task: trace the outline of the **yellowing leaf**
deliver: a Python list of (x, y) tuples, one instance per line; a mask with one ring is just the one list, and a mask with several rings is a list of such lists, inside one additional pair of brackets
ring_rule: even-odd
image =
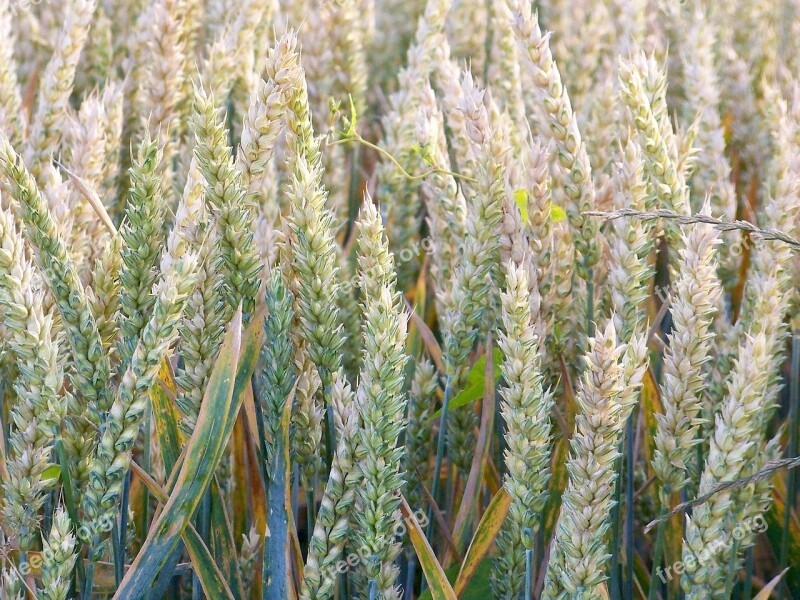
[(517, 206), (520, 212), (522, 219), (523, 223), (527, 223), (529, 219), (528, 204), (528, 193), (526, 189), (521, 189), (514, 192), (514, 199)]
[(43, 471), (41, 476), (42, 480), (49, 481), (54, 481), (59, 479), (61, 474), (61, 466), (53, 464), (49, 466)]
[(177, 392), (173, 374), (168, 360), (165, 360), (160, 368), (158, 382), (150, 391), (151, 404), (155, 428), (167, 475), (171, 474), (180, 454), (181, 450), (185, 443), (185, 437), (179, 426), (181, 417), (173, 400)]
[(350, 115), (348, 123), (347, 137), (355, 137), (358, 117), (358, 115), (355, 104), (351, 95), (348, 95), (350, 106)]
[[(448, 409), (453, 410), (461, 407), (470, 405), (476, 400), (483, 397), (484, 391), (484, 376), (486, 361), (485, 355), (482, 355), (474, 364), (468, 374), (466, 383), (464, 389), (450, 400)], [(502, 352), (496, 347), (493, 351), (493, 358), (494, 364), (499, 365), (503, 358)], [(439, 410), (430, 418), (434, 420), (441, 418), (441, 410)], [(495, 385), (500, 377), (500, 369), (495, 369)]]
[[(483, 398), (481, 414), (480, 427), (472, 463), (466, 485), (462, 493), (462, 500), (453, 529), (453, 535), (458, 551), (466, 544), (474, 514), (486, 465), (490, 460), (489, 453), (494, 426), (494, 419), (496, 411), (496, 401), (495, 397), (496, 373), (494, 357), (491, 333), (487, 339), (487, 355), (491, 358), (484, 361), (485, 365)], [(448, 566), (448, 557), (446, 554), (444, 564)]]
[(401, 511), (408, 530), (409, 537), (415, 550), (427, 582), (432, 600), (458, 600), (456, 595), (421, 528), (412, 510), (409, 506), (405, 498), (401, 496)]
[(511, 498), (505, 488), (501, 488), (499, 492), (495, 495), (482, 517), (478, 527), (473, 537), (459, 572), (454, 588), (456, 595), (460, 597), (475, 574), (483, 559), (489, 551), (506, 517), (511, 504)]
[[(458, 596), (459, 600), (486, 600), (492, 597), (492, 592), (490, 584), (491, 575), (493, 571), (492, 559), (489, 556), (480, 562), (474, 575), (466, 587)], [(459, 566), (455, 565), (445, 571), (449, 582), (455, 582), (458, 573)], [(428, 588), (420, 596), (418, 600), (431, 600), (431, 594)]]
[[(193, 568), (197, 574), (203, 589), (206, 593), (216, 598), (235, 599), (224, 576), (212, 557), (208, 548), (192, 524), (189, 523), (182, 537)], [(136, 463), (132, 462), (132, 470), (161, 505), (167, 504), (168, 496), (155, 480)], [(117, 585), (113, 584), (111, 594)]]
[[(788, 507), (786, 501), (786, 478), (781, 476), (772, 478), (774, 486), (772, 493), (773, 501), (770, 510), (764, 515), (767, 527), (765, 533), (772, 546), (776, 548), (781, 547), (785, 531), (784, 524)], [(793, 508), (789, 514), (788, 523), (788, 564), (793, 565), (800, 564), (800, 523), (796, 510)], [(791, 569), (785, 576), (785, 583), (789, 590), (788, 597), (796, 598), (800, 596), (800, 569)]]
[(770, 581), (752, 600), (768, 600), (771, 596), (772, 592), (777, 586), (780, 582), (783, 577), (789, 570), (788, 567)]
[(567, 216), (565, 210), (561, 207), (554, 203), (551, 203), (551, 221), (555, 223), (562, 222), (566, 220)]
[(249, 385), (263, 339), (263, 323), (257, 317), (243, 339), (241, 328), (242, 316), (240, 308), (232, 320), (204, 395), (195, 429), (184, 449), (183, 460), (168, 499), (156, 521), (152, 524), (147, 538), (115, 594), (116, 599), (138, 598), (145, 594), (166, 561), (178, 545), (203, 497), (208, 489), (217, 466), (223, 457), (243, 400), (245, 388)]

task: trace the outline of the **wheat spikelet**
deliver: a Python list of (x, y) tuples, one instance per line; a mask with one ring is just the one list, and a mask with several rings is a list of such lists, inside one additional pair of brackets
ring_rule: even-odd
[(380, 599), (399, 598), (399, 590), (394, 586), (398, 571), (394, 562), (400, 551), (400, 546), (392, 539), (399, 506), (397, 494), (403, 485), (401, 436), (405, 428), (406, 399), (403, 390), (403, 372), (407, 359), (404, 349), (407, 333), (407, 319), (395, 287), (394, 276), (381, 280), (381, 273), (373, 274), (367, 269), (388, 254), (388, 244), (380, 222), (373, 219), (370, 226), (365, 225), (360, 231), (359, 276), (363, 291), (374, 285), (378, 293), (364, 296), (364, 349), (356, 401), (363, 426), (358, 433), (358, 441), (363, 457), (359, 465), (364, 480), (357, 490), (360, 506), (356, 514), (356, 546), (369, 558), (364, 566), (367, 578)]
[(568, 467), (570, 475), (556, 527), (554, 551), (547, 569), (543, 598), (556, 599), (565, 594), (573, 598), (595, 598), (595, 588), (606, 578), (602, 566), (608, 557), (605, 537), (610, 525), (609, 513), (613, 503), (614, 482), (617, 475), (614, 465), (619, 455), (618, 445), (626, 421), (632, 411), (645, 369), (646, 349), (642, 339), (633, 339), (630, 345), (618, 344), (612, 320), (590, 342), (586, 371), (576, 394), (581, 412), (576, 418), (576, 432), (570, 444), (572, 449)]
[(361, 473), (355, 461), (355, 446), (358, 429), (358, 414), (354, 395), (340, 370), (332, 379), (331, 395), (338, 442), (331, 469), (316, 519), (313, 535), (309, 545), (309, 552), (303, 572), (303, 581), (299, 597), (303, 600), (331, 598), (336, 581), (336, 565), (348, 539), (352, 519), (351, 514)]
[(43, 173), (44, 166), (58, 149), (67, 106), (74, 81), (78, 61), (90, 30), (90, 23), (97, 4), (96, 0), (72, 0), (67, 8), (63, 27), (59, 33), (52, 57), (48, 63), (42, 78), (43, 83), (36, 112), (32, 120), (24, 160), (37, 180)]
[(406, 470), (408, 477), (405, 494), (411, 506), (419, 505), (422, 494), (418, 478), (415, 474), (416, 469), (423, 482), (427, 482), (430, 470), (429, 459), (433, 446), (433, 416), (436, 403), (436, 393), (439, 388), (438, 381), (438, 375), (435, 365), (426, 358), (417, 362), (408, 395), (408, 424), (406, 432)]
[(161, 174), (163, 157), (156, 141), (145, 138), (139, 148), (137, 157), (131, 169), (131, 186), (130, 197), (126, 206), (126, 221), (120, 232), (123, 243), (121, 251), (122, 267), (120, 271), (121, 292), (120, 297), (121, 312), (124, 316), (120, 325), (122, 340), (120, 351), (122, 364), (127, 367), (140, 334), (151, 313), (154, 302), (151, 291), (158, 275), (156, 268), (163, 241), (162, 230), (166, 207)]
[(11, 206), (23, 224), (26, 238), (32, 247), (37, 265), (42, 273), (54, 298), (69, 338), (75, 367), (74, 374), (78, 402), (76, 416), (84, 417), (99, 425), (101, 412), (108, 409), (112, 398), (107, 385), (110, 375), (109, 359), (102, 350), (102, 343), (88, 298), (50, 212), (31, 175), (24, 166), (20, 157), (14, 151), (6, 138), (0, 136), (0, 170), (10, 184), (10, 194), (14, 201)]
[[(476, 340), (480, 339), (491, 329), (498, 302), (498, 285), (501, 275), (501, 239), (499, 230), (506, 201), (505, 166), (501, 158), (509, 149), (499, 132), (491, 128), (482, 92), (475, 87), (470, 72), (465, 72), (462, 83), (463, 88), (460, 109), (465, 116), (467, 129), (476, 159), (475, 164), (476, 183), (467, 192), (466, 239), (460, 268), (456, 273), (451, 305), (446, 307), (445, 326), (445, 364), (453, 389), (460, 390), (468, 367), (469, 354)], [(448, 440), (453, 459), (460, 469), (467, 471), (471, 461), (471, 449), (474, 445), (475, 414), (470, 410), (454, 412), (449, 424)]]
[(516, 597), (524, 589), (524, 574), (525, 550), (531, 550), (547, 498), (551, 444), (549, 415), (553, 402), (551, 393), (544, 389), (540, 355), (540, 341), (535, 332), (536, 326), (532, 321), (531, 304), (527, 269), (522, 265), (509, 264), (506, 277), (507, 287), (503, 295), (502, 310), (504, 332), (498, 341), (505, 358), (501, 366), (505, 381), (501, 411), (507, 427), (505, 461), (508, 472), (503, 483), (513, 499), (508, 519), (498, 539), (499, 551), (492, 580), (494, 593), (498, 597)]
[(39, 592), (42, 600), (67, 600), (69, 592), (69, 584), (78, 554), (76, 552), (77, 541), (72, 531), (72, 526), (68, 516), (63, 507), (58, 507), (54, 513), (51, 530), (48, 537), (43, 543), (42, 588)]
[[(719, 241), (718, 234), (707, 226), (699, 225), (683, 236), (684, 246), (681, 251), (682, 271), (674, 287), (674, 298), (671, 305), (673, 328), (664, 357), (664, 379), (661, 396), (665, 414), (657, 416), (657, 429), (654, 440), (656, 447), (653, 462), (654, 470), (664, 486), (662, 502), (669, 506), (669, 495), (672, 490), (680, 490), (685, 486), (690, 473), (701, 422), (702, 395), (704, 390), (704, 366), (709, 359), (710, 345), (714, 335), (710, 330), (721, 290), (716, 274), (715, 247)], [(708, 213), (710, 207), (707, 203), (704, 213)]]
[(151, 317), (143, 329), (107, 418), (106, 428), (99, 440), (96, 452), (89, 471), (89, 481), (82, 503), (84, 514), (84, 541), (91, 544), (90, 556), (95, 559), (102, 554), (101, 539), (103, 520), (115, 511), (115, 504), (120, 494), (124, 475), (130, 465), (131, 451), (143, 419), (149, 391), (154, 382), (161, 364), (178, 335), (178, 328), (185, 304), (196, 283), (197, 256), (187, 253), (181, 260), (163, 265), (162, 276), (153, 289), (153, 293), (156, 298)]
[(25, 256), (24, 240), (16, 231), (11, 214), (4, 210), (0, 212), (0, 305), (3, 309), (5, 326), (11, 334), (10, 347), (16, 361), (19, 374), (14, 386), (18, 402), (10, 409), (10, 420), (13, 425), (9, 439), (8, 478), (3, 481), (3, 500), (0, 508), (8, 528), (18, 534), (21, 548), (30, 549), (35, 542), (38, 531), (38, 514), (45, 501), (45, 483), (43, 476), (61, 420), (66, 417), (66, 403), (60, 392), (63, 380), (63, 364), (59, 355), (59, 347), (52, 316), (43, 310), (43, 290), (37, 289), (32, 266)]
[(558, 149), (557, 162), (564, 175), (565, 191), (568, 203), (565, 207), (570, 223), (575, 231), (575, 243), (583, 262), (578, 264), (578, 271), (583, 279), (589, 280), (588, 270), (598, 261), (598, 251), (594, 239), (597, 233), (596, 224), (582, 213), (595, 207), (595, 192), (592, 180), (592, 172), (587, 153), (570, 103), (570, 99), (563, 85), (559, 71), (553, 59), (549, 44), (549, 35), (543, 35), (538, 23), (537, 15), (532, 15), (530, 5), (509, 0), (512, 16), (512, 24), (525, 68), (530, 70), (530, 78), (539, 89), (540, 101), (548, 116), (550, 133)]
[(227, 143), (227, 131), (216, 112), (214, 102), (202, 89), (195, 89), (194, 117), (192, 123), (197, 142), (195, 151), (199, 167), (207, 183), (206, 194), (219, 238), (219, 262), (215, 267), (221, 270), (223, 282), (223, 293), (228, 306), (228, 314), (232, 315), (241, 302), (244, 315), (250, 315), (254, 310), (255, 298), (260, 284), (259, 271), (260, 264), (253, 241), (252, 206), (245, 201), (246, 192)]
[[(700, 496), (717, 484), (738, 479), (745, 469), (745, 456), (758, 438), (758, 416), (764, 407), (769, 380), (770, 356), (766, 346), (767, 340), (763, 333), (755, 336), (747, 336), (741, 343), (729, 382), (727, 395), (716, 416), (715, 425), (698, 490)], [(683, 558), (687, 568), (681, 579), (682, 586), (688, 598), (718, 597), (724, 589), (727, 558), (714, 541), (724, 535), (737, 511), (733, 510), (733, 495), (729, 492), (721, 492), (713, 497), (709, 502), (699, 506), (687, 520), (683, 546)], [(694, 559), (687, 561), (689, 555), (708, 557), (701, 563)]]
[(452, 171), (444, 129), (444, 116), (436, 104), (436, 98), (429, 81), (419, 95), (421, 99), (416, 121), (418, 144), (429, 157), (430, 162), (437, 171), (423, 182), (421, 189), (428, 217), (427, 222), (430, 233), (430, 280), (435, 284), (437, 305), (440, 313), (452, 302), (451, 295), (456, 271), (462, 251), (459, 244), (465, 233), (466, 225), (466, 202)]
[[(614, 225), (613, 236), (609, 236), (611, 263), (608, 274), (608, 287), (611, 297), (611, 308), (614, 313), (615, 325), (622, 341), (627, 341), (633, 333), (645, 322), (645, 303), (649, 294), (649, 281), (653, 270), (649, 264), (649, 255), (652, 249), (652, 226), (641, 221), (629, 222)], [(626, 145), (623, 159), (615, 169), (615, 204), (623, 206), (628, 205), (643, 208), (646, 203), (646, 186), (644, 182), (642, 157), (637, 145), (629, 141)]]
[(297, 40), (295, 32), (287, 31), (269, 51), (265, 70), (266, 78), (262, 80), (245, 116), (241, 139), (241, 150), (237, 157), (238, 165), (243, 174), (243, 180), (253, 201), (260, 206), (264, 205), (267, 184), (265, 180), (271, 173), (268, 166), (273, 159), (277, 142), (283, 129), (285, 107), (296, 83), (299, 72), (299, 56), (296, 49)]
[(24, 130), (24, 123), (20, 116), (22, 101), (21, 92), (16, 70), (16, 62), (14, 55), (15, 38), (12, 34), (12, 18), (13, 14), (10, 8), (10, 2), (6, 0), (0, 4), (0, 46), (0, 124), (14, 146), (18, 146), (22, 141)]
[(319, 141), (314, 135), (304, 74), (301, 68), (295, 80), (288, 108), (289, 148), (291, 169), (286, 191), (289, 202), (289, 209), (284, 221), (285, 240), (281, 247), (282, 261), (291, 267), (289, 279), (294, 297), (299, 336), (306, 343), (309, 356), (319, 370), (324, 388), (328, 387), (328, 378), (341, 367), (341, 356), (338, 351), (344, 342), (342, 335), (337, 299), (339, 293), (337, 256), (338, 249), (333, 236), (333, 217), (326, 205), (327, 195), (322, 183), (321, 159)]
[(295, 358), (295, 368), (298, 374), (297, 390), (295, 396), (295, 404), (292, 415), (292, 452), (300, 473), (301, 483), (306, 490), (313, 490), (314, 479), (321, 467), (322, 431), (322, 424), (324, 417), (324, 409), (315, 397), (321, 385), (321, 381), (314, 364), (310, 360), (307, 354), (301, 350), (300, 355)]

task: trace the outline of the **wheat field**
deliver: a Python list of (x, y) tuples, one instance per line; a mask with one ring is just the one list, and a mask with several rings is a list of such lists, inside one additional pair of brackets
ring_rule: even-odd
[(800, 14), (795, 0), (131, 0), (0, 0), (0, 600), (180, 599), (347, 600), (755, 600), (800, 598)]

